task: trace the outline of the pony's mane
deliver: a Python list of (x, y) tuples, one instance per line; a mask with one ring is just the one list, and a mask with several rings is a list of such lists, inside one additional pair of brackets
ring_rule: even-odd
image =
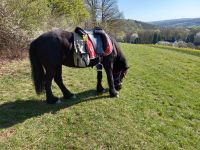
[(129, 68), (127, 62), (127, 61), (123, 52), (120, 46), (117, 41), (113, 38), (111, 38), (114, 46), (114, 50), (116, 54), (116, 63), (117, 67), (119, 67), (121, 69), (128, 69)]

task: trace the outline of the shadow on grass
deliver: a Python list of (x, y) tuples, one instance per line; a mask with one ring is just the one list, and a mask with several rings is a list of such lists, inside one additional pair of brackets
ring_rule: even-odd
[(44, 114), (45, 113), (55, 113), (60, 110), (66, 108), (70, 107), (79, 103), (80, 103), (93, 100), (102, 100), (103, 98), (107, 98), (110, 96), (106, 95), (97, 95), (96, 91), (94, 90), (89, 90), (87, 91), (86, 91), (76, 94), (77, 98), (75, 99), (66, 100), (62, 100), (62, 102), (61, 104), (53, 105), (49, 105), (43, 100), (38, 100), (34, 99), (26, 100), (19, 99), (13, 102), (8, 102), (0, 105), (0, 129), (5, 128), (7, 128), (19, 123), (20, 123), (30, 118), (39, 116)]

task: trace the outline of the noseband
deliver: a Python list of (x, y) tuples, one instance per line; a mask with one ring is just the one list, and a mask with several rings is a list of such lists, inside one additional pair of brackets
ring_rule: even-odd
[(116, 78), (114, 78), (114, 83), (118, 83), (119, 85), (123, 84), (121, 82), (121, 77), (122, 71), (121, 71), (117, 73), (113, 73), (113, 76), (116, 76)]
[[(118, 85), (122, 85), (122, 81), (125, 76), (126, 78), (127, 70), (123, 71), (125, 70), (122, 70), (116, 73), (114, 71), (113, 75), (114, 79), (114, 83), (118, 83)], [(116, 78), (115, 79), (115, 77), (116, 77)]]

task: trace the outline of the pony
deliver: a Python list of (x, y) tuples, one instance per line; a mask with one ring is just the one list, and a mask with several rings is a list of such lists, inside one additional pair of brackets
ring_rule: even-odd
[[(37, 38), (32, 41), (30, 45), (29, 52), (29, 58), (31, 66), (32, 78), (34, 85), (36, 93), (39, 94), (46, 92), (46, 102), (49, 104), (55, 104), (60, 102), (59, 97), (54, 96), (52, 92), (51, 87), (53, 79), (63, 93), (63, 98), (66, 99), (75, 98), (75, 94), (74, 94), (67, 89), (63, 82), (62, 75), (62, 65), (69, 67), (76, 67), (74, 63), (73, 55), (74, 51), (74, 36), (73, 32), (70, 32), (65, 30), (57, 29), (58, 30), (51, 31), (44, 33)], [(109, 91), (110, 97), (119, 97), (119, 91), (122, 87), (122, 81), (126, 74), (129, 67), (128, 66), (127, 61), (121, 49), (118, 44), (114, 38), (110, 37), (113, 45), (113, 49), (112, 53), (107, 56), (103, 56), (99, 58), (91, 59), (89, 65), (86, 67), (90, 67), (97, 66), (97, 84), (96, 88), (97, 92), (102, 93), (106, 92), (102, 85), (102, 67), (105, 70), (109, 87)]]

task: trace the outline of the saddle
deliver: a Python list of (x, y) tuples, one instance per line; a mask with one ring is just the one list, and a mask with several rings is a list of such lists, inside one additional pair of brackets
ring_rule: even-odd
[(83, 29), (79, 27), (78, 26), (75, 30), (74, 35), (74, 60), (75, 66), (80, 67), (86, 67), (89, 65), (90, 61), (90, 59), (94, 59), (98, 57), (101, 57), (106, 56), (112, 53), (113, 47), (110, 37), (106, 34), (104, 30), (98, 27), (95, 27), (93, 30), (89, 31)]

